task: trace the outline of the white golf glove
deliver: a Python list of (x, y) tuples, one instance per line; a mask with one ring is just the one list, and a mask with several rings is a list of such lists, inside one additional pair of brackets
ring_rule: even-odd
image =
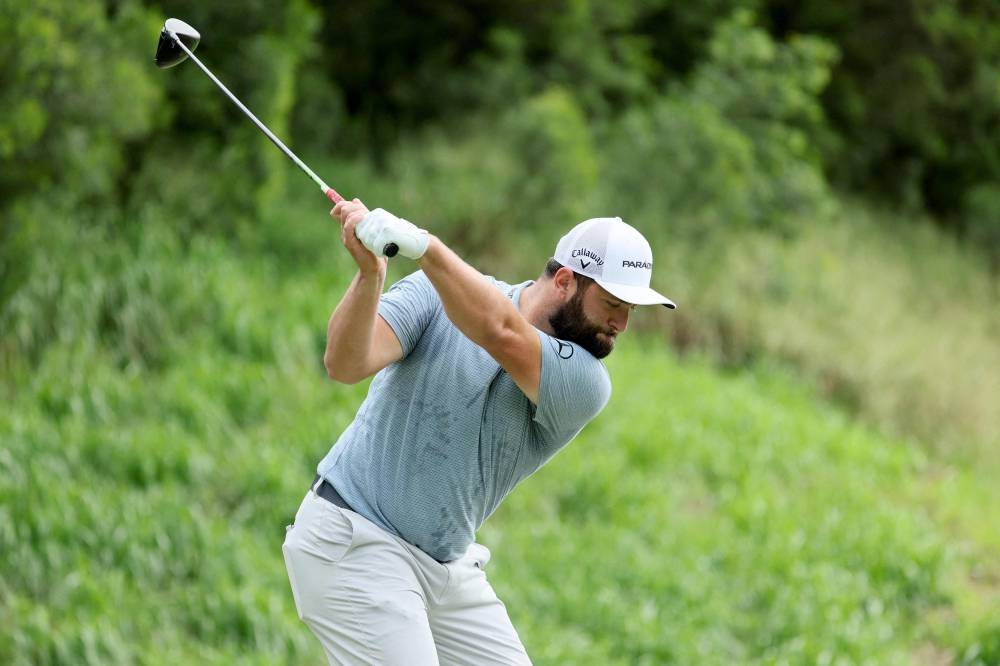
[(420, 229), (405, 219), (401, 219), (381, 208), (369, 211), (355, 229), (355, 234), (365, 247), (377, 256), (384, 257), (386, 247), (394, 243), (398, 248), (398, 254), (414, 260), (420, 258), (425, 252), (429, 243), (429, 235), (426, 230)]

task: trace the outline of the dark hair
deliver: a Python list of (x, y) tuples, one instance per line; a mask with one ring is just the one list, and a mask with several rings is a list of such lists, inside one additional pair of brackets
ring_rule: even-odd
[[(553, 278), (556, 273), (564, 265), (554, 259), (549, 259), (545, 266), (544, 272), (544, 276), (549, 279)], [(593, 279), (587, 276), (578, 273), (574, 271), (574, 276), (578, 283), (581, 289), (585, 289), (589, 287), (590, 284), (595, 283)]]

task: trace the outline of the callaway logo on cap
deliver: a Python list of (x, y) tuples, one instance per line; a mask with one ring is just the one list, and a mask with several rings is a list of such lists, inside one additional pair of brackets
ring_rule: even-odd
[(600, 286), (620, 300), (632, 304), (642, 305), (661, 304), (669, 308), (677, 307), (672, 301), (649, 287), (652, 268), (652, 252), (649, 244), (640, 232), (617, 217), (589, 219), (577, 225), (559, 241), (554, 256), (555, 260), (577, 273), (594, 279)]

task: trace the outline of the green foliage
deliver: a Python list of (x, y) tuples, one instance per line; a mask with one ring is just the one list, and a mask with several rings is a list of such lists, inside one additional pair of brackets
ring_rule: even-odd
[(106, 344), (120, 365), (160, 366), (171, 353), (170, 343), (183, 323), (178, 318), (198, 319), (210, 316), (211, 306), (183, 287), (191, 277), (171, 268), (182, 252), (173, 230), (159, 220), (151, 225), (149, 217), (133, 221), (144, 226), (136, 244), (116, 235), (116, 225), (108, 222), (83, 224), (66, 208), (44, 205), (19, 209), (19, 226), (25, 230), (31, 248), (30, 269), (0, 314), (0, 325), (6, 333), (0, 340), (0, 370), (12, 372), (15, 367), (29, 368), (38, 362), (49, 345), (74, 349), (84, 357)]
[[(149, 206), (172, 212), (187, 230), (215, 228), (235, 234), (244, 233), (245, 218), (258, 208), (273, 205), (284, 192), (287, 160), (211, 82), (191, 65), (182, 65), (174, 69), (155, 73), (169, 93), (171, 120), (168, 130), (148, 139), (125, 203), (131, 214), (142, 215)], [(171, 8), (203, 33), (198, 54), (215, 74), (280, 138), (288, 139), (297, 92), (297, 76), (302, 63), (316, 52), (314, 38), (319, 27), (319, 15), (305, 0), (282, 3), (280, 10), (265, 2), (210, 6), (199, 3), (182, 3)], [(219, 178), (207, 178), (210, 173), (217, 173)]]
[(564, 11), (556, 16), (553, 27), (558, 39), (553, 41), (554, 53), (545, 70), (546, 79), (573, 90), (591, 116), (607, 118), (614, 112), (634, 104), (647, 102), (652, 98), (654, 78), (659, 66), (651, 56), (651, 38), (632, 31), (642, 14), (642, 3), (630, 2), (608, 3), (591, 0), (568, 0)]
[[(510, 150), (521, 167), (519, 175), (508, 187), (508, 196), (527, 210), (545, 210), (548, 215), (564, 220), (583, 219), (592, 204), (592, 193), (598, 182), (598, 165), (596, 151), (584, 116), (573, 97), (564, 89), (552, 88), (520, 105), (507, 114), (502, 127), (511, 144)], [(531, 224), (530, 220), (525, 220), (523, 227)]]
[[(351, 272), (311, 184), (301, 186), (257, 222), (253, 238), (184, 233), (151, 209), (136, 235), (112, 235), (114, 218), (72, 234), (74, 213), (42, 208), (31, 214), (63, 223), (28, 225), (38, 260), (2, 323), (6, 359), (0, 417), (0, 579), (0, 661), (13, 664), (136, 663), (301, 663), (321, 660), (318, 645), (294, 613), (279, 551), (283, 531), (317, 460), (352, 416), (364, 389), (327, 384), (320, 363), (325, 319)], [(991, 469), (950, 465), (944, 483), (936, 461), (911, 443), (885, 439), (821, 403), (785, 372), (761, 363), (724, 375), (701, 359), (680, 362), (655, 344), (664, 331), (630, 334), (608, 361), (617, 389), (608, 410), (546, 468), (516, 491), (480, 536), (496, 553), (490, 574), (537, 663), (813, 663), (839, 659), (906, 664), (921, 644), (972, 663), (990, 663), (995, 630), (969, 573), (994, 567), (991, 506), (997, 506)], [(780, 293), (787, 300), (760, 313), (770, 326), (744, 333), (770, 349), (780, 334), (817, 336), (831, 321), (809, 322), (823, 308), (842, 318), (850, 316), (842, 281), (802, 277), (848, 255), (828, 237), (801, 232), (786, 257), (763, 237), (714, 267), (716, 295), (691, 292), (711, 272), (668, 259), (658, 276), (682, 304), (665, 325), (687, 312), (713, 317), (711, 297), (743, 300), (757, 308)], [(897, 277), (864, 279), (919, 291), (933, 308), (959, 292), (970, 310), (981, 307), (967, 295), (988, 288), (973, 268), (949, 278), (962, 256), (938, 251), (938, 264), (922, 263), (941, 283), (936, 294)], [(417, 152), (438, 168), (429, 182), (456, 185), (454, 197), (475, 215), (476, 178), (462, 173), (485, 140), (474, 132), (449, 164), (441, 137)], [(329, 164), (350, 190), (370, 185), (381, 204), (424, 206), (447, 199), (407, 191), (420, 178), (381, 180), (362, 165)], [(964, 335), (969, 354), (948, 357), (956, 367), (989, 366), (968, 325), (953, 312), (936, 323), (937, 335)], [(866, 264), (893, 256), (872, 227), (864, 243), (847, 233), (840, 242)], [(808, 352), (853, 367), (872, 363), (844, 348)], [(922, 325), (889, 321), (871, 340), (897, 345), (891, 331)], [(881, 392), (898, 395), (910, 374), (896, 381), (882, 369)], [(934, 235), (910, 242), (924, 250), (939, 246)], [(754, 275), (764, 266), (769, 292), (759, 292)], [(872, 296), (882, 301), (914, 302), (887, 291)], [(747, 312), (731, 305), (725, 312), (741, 323)], [(859, 268), (833, 266), (841, 279)], [(500, 275), (516, 278), (514, 261)], [(942, 386), (957, 380), (940, 372)]]
[(995, 269), (1000, 267), (1000, 184), (988, 182), (973, 187), (966, 192), (963, 210), (964, 224), (967, 236), (971, 243), (983, 249), (985, 254), (992, 263)]
[[(534, 276), (561, 233), (583, 216), (620, 214), (649, 235), (657, 258), (656, 284), (681, 304), (677, 312), (641, 312), (610, 363), (618, 391), (607, 413), (501, 509), (482, 536), (498, 552), (491, 573), (538, 663), (799, 663), (952, 661), (968, 665), (996, 663), (997, 502), (993, 454), (997, 445), (997, 282), (973, 248), (935, 232), (926, 220), (835, 200), (823, 176), (882, 197), (959, 212), (969, 239), (995, 256), (997, 220), (995, 18), (985, 3), (905, 3), (870, 14), (863, 3), (762, 3), (752, 0), (438, 4), (403, 9), (385, 1), (330, 7), (256, 0), (238, 5), (173, 2), (171, 12), (203, 30), (199, 54), (241, 98), (339, 190), (424, 224), (484, 270), (509, 279)], [(277, 547), (312, 468), (360, 401), (361, 388), (322, 388), (323, 325), (352, 269), (315, 189), (190, 65), (159, 73), (150, 62), (162, 12), (141, 3), (0, 2), (7, 39), (0, 46), (0, 528), (0, 664), (320, 662), (318, 646), (294, 615)], [(682, 363), (652, 345), (667, 338), (688, 355)], [(393, 278), (411, 265), (392, 262)]]
[(937, 214), (948, 214), (944, 222), (961, 222), (962, 205), (970, 189), (986, 181), (995, 182), (1000, 175), (997, 158), (1000, 147), (995, 129), (1000, 112), (997, 62), (1000, 51), (997, 5), (989, 0), (966, 2), (939, 2), (931, 0), (887, 4), (878, 11), (870, 11), (870, 3), (854, 0), (847, 2), (770, 3), (777, 9), (769, 13), (774, 32), (780, 35), (800, 33), (819, 34), (836, 43), (844, 58), (834, 73), (824, 103), (841, 140), (830, 146), (824, 163), (839, 182), (877, 198), (917, 208), (926, 204)]
[(757, 0), (702, 0), (696, 3), (682, 3), (659, 0), (641, 0), (632, 4), (639, 8), (639, 12), (631, 25), (631, 30), (648, 37), (652, 56), (658, 64), (661, 70), (656, 82), (659, 86), (677, 76), (686, 76), (705, 56), (717, 23), (742, 10), (757, 10), (761, 3)]
[(958, 663), (964, 666), (983, 666), (1000, 662), (1000, 624), (996, 620), (982, 627), (981, 633), (974, 638), (961, 654)]
[(118, 176), (123, 172), (127, 144), (149, 133), (161, 120), (155, 111), (162, 102), (162, 90), (152, 82), (156, 69), (130, 55), (140, 43), (144, 53), (151, 49), (149, 35), (156, 32), (156, 16), (135, 2), (124, 3), (114, 12), (108, 12), (98, 3), (68, 3), (51, 0), (29, 3), (5, 0), (0, 6), (6, 37), (0, 49), (0, 77), (5, 83), (0, 92), (0, 188), (5, 203), (28, 192), (58, 188), (72, 191), (80, 199), (105, 196), (114, 191)]
[[(629, 391), (618, 391), (603, 416), (574, 444), (509, 500), (484, 531), (485, 542), (501, 551), (494, 577), (528, 646), (540, 662), (585, 664), (688, 663), (819, 663), (834, 659), (903, 664), (923, 612), (943, 601), (940, 579), (947, 551), (923, 515), (908, 512), (898, 497), (921, 464), (910, 450), (848, 425), (837, 413), (814, 410), (809, 396), (774, 372), (743, 373), (724, 382), (696, 365), (678, 365), (651, 347), (617, 350), (609, 363), (613, 376), (629, 378)], [(552, 529), (537, 526), (551, 520)]]
[(29, 242), (38, 232), (23, 227), (27, 215), (35, 215), (41, 202), (26, 199), (55, 199), (62, 204), (102, 204), (112, 199), (128, 169), (131, 146), (164, 122), (160, 110), (164, 92), (154, 82), (155, 71), (146, 59), (133, 58), (138, 45), (145, 54), (152, 48), (150, 38), (158, 29), (154, 15), (134, 2), (123, 3), (113, 12), (107, 12), (99, 3), (69, 3), (46, 0), (31, 3), (3, 0), (0, 4), (0, 21), (5, 27), (5, 38), (0, 46), (0, 142), (0, 312), (28, 274), (33, 253)]
[(824, 218), (830, 211), (830, 201), (815, 146), (826, 130), (818, 98), (826, 83), (834, 55), (832, 47), (820, 40), (803, 38), (784, 44), (775, 43), (764, 31), (753, 26), (751, 14), (739, 13), (718, 27), (709, 47), (711, 57), (694, 70), (687, 84), (676, 88), (649, 107), (628, 112), (607, 137), (610, 184), (625, 210), (654, 227), (663, 226), (691, 234), (702, 234), (717, 228), (761, 227), (789, 231), (805, 216)]
[(625, 115), (602, 142), (605, 159), (605, 186), (612, 195), (616, 210), (645, 230), (657, 230), (664, 235), (682, 234), (691, 237), (716, 229), (770, 224), (770, 210), (756, 209), (752, 204), (756, 185), (754, 147), (749, 139), (734, 127), (711, 104), (680, 98), (665, 98), (648, 110), (636, 110)]
[[(504, 104), (511, 101), (492, 92), (490, 83), (482, 80), (483, 69), (476, 65), (503, 55), (493, 49), (506, 40), (496, 35), (517, 35), (514, 41), (527, 43), (532, 50), (548, 51), (552, 37), (552, 23), (563, 9), (564, 1), (541, 3), (523, 0), (501, 3), (486, 2), (401, 4), (384, 0), (325, 8), (321, 26), (321, 52), (309, 63), (323, 71), (322, 85), (333, 87), (350, 120), (337, 138), (341, 142), (324, 148), (365, 152), (384, 168), (386, 151), (430, 121), (456, 118), (468, 110), (498, 100)], [(522, 82), (530, 91), (531, 82)]]
[(721, 110), (737, 127), (754, 140), (765, 167), (772, 167), (769, 175), (778, 176), (778, 170), (770, 162), (787, 156), (820, 165), (819, 147), (828, 131), (819, 96), (827, 86), (838, 53), (831, 43), (815, 37), (798, 36), (781, 43), (754, 25), (752, 13), (739, 12), (730, 20), (719, 24), (709, 46), (709, 58), (695, 71), (691, 85), (693, 97), (710, 102)]
[[(397, 209), (402, 216), (432, 226), (461, 249), (492, 260), (490, 265), (502, 265), (532, 245), (535, 235), (556, 233), (563, 220), (583, 219), (593, 208), (599, 184), (599, 155), (580, 107), (568, 91), (554, 87), (505, 110), (501, 117), (486, 116), (474, 118), (446, 133), (437, 129), (415, 136), (392, 151), (389, 156), (390, 169), (383, 176), (364, 169), (362, 179), (351, 173), (358, 168), (340, 164), (330, 166), (345, 183), (344, 193), (364, 190), (365, 200), (377, 206)], [(540, 271), (545, 258), (540, 258), (532, 269)]]
[(997, 391), (1000, 363), (996, 341), (1000, 326), (997, 283), (984, 264), (968, 257), (968, 249), (926, 224), (903, 232), (895, 218), (848, 204), (834, 214), (835, 224), (803, 226), (796, 238), (783, 240), (764, 234), (731, 234), (721, 246), (695, 253), (673, 252), (667, 262), (682, 282), (674, 298), (680, 303), (697, 303), (696, 311), (678, 310), (677, 342), (697, 348), (712, 348), (734, 365), (759, 356), (783, 358), (795, 364), (827, 394), (886, 429), (916, 437), (935, 449), (975, 458), (999, 446)]
[[(632, 378), (633, 391), (656, 396), (681, 417), (664, 419), (661, 407), (621, 394), (583, 437), (516, 493), (482, 537), (497, 553), (491, 573), (537, 663), (645, 663), (816, 661), (825, 653), (896, 661), (917, 636), (923, 611), (943, 601), (944, 539), (922, 513), (900, 502), (921, 462), (907, 449), (849, 425), (841, 415), (818, 408), (786, 377), (763, 370), (724, 380), (702, 364), (680, 365), (660, 350), (625, 347), (612, 358), (613, 375)], [(4, 663), (206, 662), (296, 663), (319, 660), (318, 646), (295, 616), (278, 552), (282, 533), (315, 462), (360, 399), (358, 389), (324, 389), (312, 337), (300, 333), (314, 315), (319, 283), (259, 276), (230, 257), (196, 255), (177, 263), (177, 272), (200, 272), (224, 311), (243, 311), (242, 320), (264, 328), (257, 337), (266, 357), (212, 343), (205, 327), (189, 329), (187, 353), (156, 374), (119, 368), (110, 359), (89, 355), (83, 381), (67, 383), (62, 350), (52, 349), (0, 423), (3, 508), (0, 513), (2, 612), (13, 620), (0, 649)], [(231, 330), (224, 315), (212, 327)]]
[(486, 36), (483, 52), (471, 59), (468, 79), (462, 82), (461, 88), (466, 91), (470, 103), (478, 104), (487, 109), (503, 109), (530, 96), (535, 85), (536, 76), (528, 53), (530, 46), (527, 42), (527, 35), (512, 27), (494, 27)]

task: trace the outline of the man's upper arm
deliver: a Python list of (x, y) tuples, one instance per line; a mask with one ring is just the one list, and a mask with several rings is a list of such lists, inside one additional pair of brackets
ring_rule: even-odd
[(391, 363), (408, 355), (414, 348), (436, 312), (441, 306), (435, 290), (421, 270), (405, 277), (392, 285), (380, 299), (375, 331), (377, 344), (389, 354), (389, 350), (399, 353), (385, 364)]
[(395, 332), (380, 314), (375, 320), (371, 359), (372, 363), (368, 376), (374, 375), (390, 364), (404, 358), (403, 348)]
[(537, 330), (522, 317), (517, 317), (506, 330), (501, 331), (499, 338), (484, 345), (485, 350), (490, 353), (532, 403), (537, 404), (542, 370), (542, 352)]
[(610, 378), (604, 365), (590, 354), (578, 346), (537, 331), (540, 342), (542, 368), (539, 389), (539, 397), (534, 420), (556, 440), (568, 441), (602, 410), (610, 398), (611, 392)]

